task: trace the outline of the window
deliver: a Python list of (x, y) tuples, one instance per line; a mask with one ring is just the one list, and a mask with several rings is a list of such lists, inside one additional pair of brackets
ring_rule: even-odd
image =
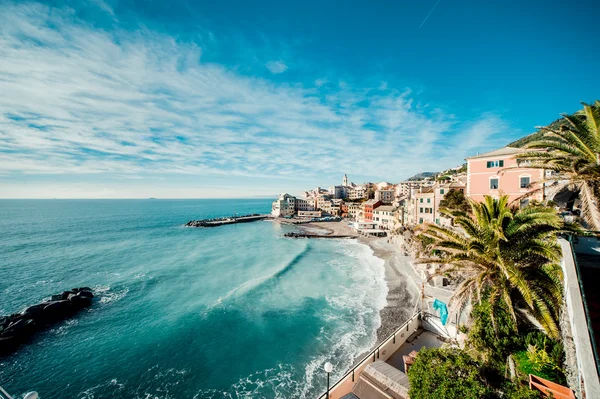
[(520, 188), (529, 188), (530, 182), (530, 177), (526, 176), (528, 177), (521, 177), (520, 180)]
[(440, 189), (440, 195), (443, 195), (444, 193), (444, 189)]
[(420, 209), (420, 213), (423, 213), (423, 209), (422, 206)]
[(435, 222), (438, 226), (440, 223), (439, 219), (436, 219)]
[(487, 164), (487, 168), (503, 167), (504, 165), (504, 161), (502, 160), (498, 160), (500, 161), (488, 161)]
[(427, 198), (427, 203), (430, 203), (431, 201), (431, 199), (429, 198)]
[(419, 224), (422, 224), (423, 222), (423, 218), (420, 218), (419, 220)]
[(421, 198), (420, 201), (420, 203), (423, 203), (423, 198)]
[(496, 190), (497, 188), (498, 190), (499, 183), (499, 179), (497, 178), (492, 178), (494, 179), (490, 179), (490, 189)]

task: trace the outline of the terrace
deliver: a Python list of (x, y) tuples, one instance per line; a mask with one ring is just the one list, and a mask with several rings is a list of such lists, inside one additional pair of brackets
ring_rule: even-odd
[[(420, 312), (414, 315), (337, 382), (331, 387), (328, 398), (333, 399), (408, 399), (409, 384), (406, 369), (414, 359), (414, 355), (423, 348), (438, 348), (445, 344), (450, 345), (456, 345), (457, 328), (453, 325), (443, 326), (437, 316)], [(327, 394), (323, 394), (319, 399), (327, 399)]]

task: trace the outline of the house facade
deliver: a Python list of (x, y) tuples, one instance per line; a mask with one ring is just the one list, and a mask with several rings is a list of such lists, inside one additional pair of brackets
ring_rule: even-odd
[(498, 198), (503, 195), (508, 195), (510, 202), (514, 202), (524, 197), (521, 202), (524, 206), (530, 200), (542, 201), (544, 197), (543, 183), (544, 175), (544, 169), (523, 168), (523, 162), (519, 163), (518, 155), (527, 151), (520, 148), (505, 147), (497, 150), (467, 158), (467, 179), (466, 196), (476, 201), (482, 201), (486, 195)]
[(383, 205), (378, 207), (373, 210), (373, 223), (377, 226), (375, 227), (381, 229), (388, 230), (392, 229), (394, 222), (394, 208), (389, 205)]
[(293, 216), (296, 211), (296, 198), (293, 196), (286, 193), (280, 195), (272, 204), (272, 209), (271, 214), (276, 217), (288, 217)]
[(372, 222), (373, 220), (373, 213), (374, 209), (375, 209), (381, 205), (381, 201), (378, 201), (374, 199), (367, 201), (363, 203), (363, 218), (362, 216), (363, 221), (368, 222)]

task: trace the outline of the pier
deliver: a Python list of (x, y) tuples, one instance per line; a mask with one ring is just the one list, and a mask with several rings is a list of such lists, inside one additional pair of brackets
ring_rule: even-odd
[(292, 232), (284, 234), (285, 237), (290, 238), (322, 238), (337, 239), (335, 238), (342, 239), (354, 239), (357, 237), (353, 235), (324, 234), (317, 234), (297, 233)]
[(272, 218), (272, 216), (268, 214), (252, 214), (250, 215), (235, 216), (224, 218), (205, 219), (195, 220), (190, 221), (184, 225), (190, 227), (215, 227), (225, 225), (235, 224), (240, 223), (245, 223), (263, 220)]

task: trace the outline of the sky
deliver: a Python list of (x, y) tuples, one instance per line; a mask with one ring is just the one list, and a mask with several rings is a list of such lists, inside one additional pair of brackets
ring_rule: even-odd
[(0, 198), (200, 198), (261, 197), (340, 184), (345, 172), (353, 182), (397, 182), (423, 171), (438, 171), (462, 164), (467, 156), (499, 148), (580, 107), (580, 103), (600, 99), (598, 36), (600, 7), (593, 1), (567, 1), (509, 0), (493, 2), (464, 0), (378, 1), (208, 1), (164, 0), (0, 1)]

